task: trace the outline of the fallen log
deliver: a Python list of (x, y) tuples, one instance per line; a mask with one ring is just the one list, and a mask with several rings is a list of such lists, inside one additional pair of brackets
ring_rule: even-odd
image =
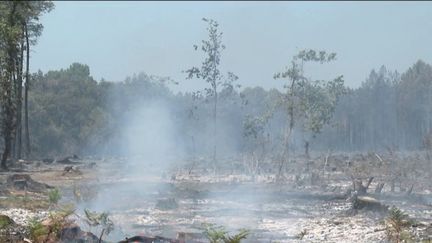
[(79, 160), (80, 158), (78, 156), (74, 155), (72, 156), (68, 156), (61, 159), (56, 160), (56, 163), (63, 164), (82, 164), (82, 162), (72, 161), (75, 160)]
[(163, 237), (157, 236), (153, 237), (141, 236), (133, 236), (135, 237), (127, 238), (122, 241), (117, 242), (120, 243), (162, 243), (185, 243), (184, 241), (175, 239), (171, 239)]
[(352, 212), (356, 212), (359, 210), (366, 210), (384, 213), (388, 211), (389, 206), (382, 204), (381, 202), (374, 198), (369, 196), (358, 196), (357, 192), (355, 192), (351, 194), (350, 200), (352, 204), (351, 210)]

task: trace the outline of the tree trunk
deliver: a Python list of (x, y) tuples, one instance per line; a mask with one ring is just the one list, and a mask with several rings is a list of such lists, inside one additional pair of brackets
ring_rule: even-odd
[[(8, 158), (11, 153), (11, 149), (15, 127), (14, 99), (16, 80), (15, 74), (17, 61), (18, 51), (15, 44), (9, 41), (6, 43), (7, 49), (6, 68), (5, 73), (5, 77), (1, 81), (1, 85), (2, 91), (0, 95), (1, 99), (2, 111), (2, 134), (4, 141), (4, 149), (1, 160), (0, 165), (4, 170), (8, 170), (7, 161)], [(14, 27), (15, 23), (14, 18), (18, 2), (13, 2), (12, 10), (9, 15), (9, 25)]]
[[(14, 61), (14, 63), (11, 67), (12, 71), (11, 82), (11, 91), (10, 96), (9, 98), (11, 103), (10, 104), (11, 109), (15, 109), (14, 104), (16, 105), (16, 98), (18, 90), (17, 81), (17, 75), (18, 77), (17, 70), (17, 66), (18, 61), (15, 59), (19, 59), (17, 57), (17, 53), (15, 53), (13, 57)], [(17, 122), (16, 120), (16, 116), (15, 112), (11, 111), (9, 119), (12, 124), (11, 129), (11, 155), (13, 160), (15, 162), (17, 153), (16, 152), (16, 133), (15, 135)]]
[(306, 158), (310, 158), (309, 151), (309, 142), (307, 141), (305, 141), (305, 154)]
[[(8, 171), (7, 160), (11, 154), (12, 142), (13, 141), (14, 125), (13, 99), (12, 95), (13, 91), (13, 87), (14, 83), (11, 81), (3, 80), (2, 87), (4, 91), (3, 98), (2, 96), (3, 110), (2, 118), (3, 120), (2, 133), (4, 141), (4, 145), (5, 145), (1, 160), (1, 168)], [(12, 78), (11, 76), (11, 80), (13, 80)]]
[(30, 156), (31, 151), (30, 142), (29, 124), (28, 119), (28, 92), (30, 84), (29, 69), (29, 56), (30, 51), (29, 40), (27, 24), (25, 24), (24, 27), (25, 31), (26, 45), (26, 77), (25, 86), (24, 103), (25, 115), (24, 113), (25, 119), (24, 117), (25, 127), (25, 139), (26, 157)]
[(213, 147), (213, 157), (214, 169), (216, 173), (216, 165), (217, 147), (217, 111), (217, 107), (218, 97), (217, 90), (218, 89), (214, 88), (214, 93), (215, 97), (214, 100), (213, 119), (214, 126), (213, 137), (214, 146)]
[(7, 158), (9, 157), (11, 145), (11, 138), (10, 134), (5, 134), (4, 137), (5, 147), (2, 155), (1, 164), (1, 168), (4, 170), (8, 170), (7, 162)]
[(285, 164), (288, 162), (289, 158), (289, 148), (291, 136), (294, 126), (294, 103), (293, 96), (295, 80), (293, 80), (292, 79), (290, 88), (287, 95), (287, 98), (289, 98), (288, 111), (288, 115), (289, 117), (287, 123), (288, 121), (289, 127), (285, 126), (284, 139), (284, 145), (283, 152), (281, 160), (278, 171), (278, 177), (279, 179), (282, 175), (283, 169)]
[(24, 49), (24, 41), (21, 42), (20, 58), (19, 62), (17, 66), (17, 97), (17, 103), (16, 124), (16, 132), (15, 136), (16, 138), (16, 157), (17, 159), (21, 159), (22, 144), (22, 91), (23, 75), (23, 71)]
[(382, 182), (378, 184), (375, 190), (376, 195), (377, 194), (380, 194), (381, 193), (383, 188), (385, 184), (386, 183), (382, 183)]
[(367, 191), (370, 185), (374, 178), (375, 177), (370, 177), (367, 182), (366, 185), (363, 185), (362, 179), (355, 179), (352, 175), (351, 177), (353, 186), (353, 190), (356, 191), (357, 191), (358, 195), (363, 195), (367, 194)]

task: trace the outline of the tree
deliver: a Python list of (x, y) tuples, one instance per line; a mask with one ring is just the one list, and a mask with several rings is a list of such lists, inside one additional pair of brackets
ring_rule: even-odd
[(419, 60), (401, 76), (401, 80), (397, 88), (397, 103), (398, 119), (400, 122), (400, 126), (403, 132), (402, 135), (402, 140), (406, 146), (411, 148), (411, 149), (420, 147), (424, 136), (432, 132), (432, 110), (431, 106), (432, 100), (432, 66), (420, 60)]
[[(279, 176), (281, 173), (284, 165), (288, 158), (293, 130), (297, 119), (305, 118), (309, 121), (309, 128), (316, 132), (320, 130), (322, 126), (328, 119), (328, 115), (322, 115), (326, 113), (325, 107), (329, 108), (328, 104), (326, 105), (319, 105), (315, 96), (321, 96), (319, 99), (324, 97), (323, 86), (325, 83), (316, 82), (312, 83), (309, 79), (305, 77), (303, 67), (306, 62), (318, 62), (322, 64), (336, 59), (336, 53), (326, 53), (325, 51), (303, 50), (294, 56), (291, 62), (291, 66), (287, 67), (285, 71), (276, 73), (273, 79), (288, 79), (288, 83), (284, 87), (288, 91), (281, 97), (280, 104), (287, 109), (287, 122), (285, 126), (284, 133), (283, 151), (281, 161), (279, 168)], [(343, 84), (342, 76), (340, 76), (331, 83), (327, 84), (329, 88)], [(315, 112), (320, 109), (323, 111)], [(306, 144), (308, 149), (308, 141)]]
[(274, 103), (270, 96), (270, 92), (266, 92), (262, 87), (257, 87), (253, 88), (246, 88), (240, 93), (243, 101), (241, 109), (244, 110), (245, 115), (242, 119), (243, 125), (243, 131), (242, 150), (248, 157), (246, 160), (250, 170), (253, 173), (258, 172), (262, 163), (270, 152), (272, 143), (271, 136), (270, 123), (275, 113), (275, 108)]
[[(219, 69), (221, 54), (225, 47), (222, 43), (222, 32), (219, 32), (218, 28), (218, 24), (215, 20), (203, 18), (204, 22), (208, 23), (207, 32), (208, 30), (208, 40), (203, 40), (200, 49), (204, 52), (206, 56), (203, 61), (200, 68), (198, 67), (193, 67), (185, 71), (188, 74), (187, 79), (197, 78), (203, 80), (211, 86), (205, 89), (205, 93), (208, 98), (213, 97), (213, 103), (212, 116), (213, 120), (213, 153), (212, 157), (214, 162), (216, 161), (217, 151), (217, 119), (218, 97), (219, 90), (221, 87), (226, 88), (233, 88), (233, 82), (237, 80), (237, 76), (230, 72), (224, 77)], [(194, 45), (195, 50), (198, 50), (198, 46)]]
[(18, 53), (19, 55), (20, 31), (20, 26), (17, 19), (19, 15), (17, 14), (20, 3), (15, 1), (11, 2), (2, 2), (0, 6), (0, 55), (1, 91), (0, 100), (2, 112), (2, 118), (1, 122), (2, 127), (1, 131), (4, 141), (4, 150), (2, 155), (1, 164), (2, 169), (7, 169), (7, 165), (6, 163), (11, 151), (13, 136), (15, 129), (16, 108), (15, 99), (17, 72), (17, 64), (19, 64)]
[(2, 157), (2, 168), (6, 169), (6, 161), (11, 152), (14, 157), (21, 158), (21, 135), (22, 131), (21, 127), (22, 113), (22, 94), (24, 62), (25, 57), (23, 52), (27, 51), (27, 68), (26, 75), (28, 81), (29, 73), (28, 69), (29, 63), (29, 46), (31, 41), (35, 41), (30, 35), (40, 36), (42, 25), (34, 21), (44, 12), (51, 10), (54, 5), (50, 2), (43, 1), (37, 2), (11, 1), (10, 2), (0, 2), (0, 37), (2, 45), (0, 48), (2, 60), (2, 64), (0, 68), (2, 73), (2, 98), (1, 104), (3, 113), (2, 116), (2, 132), (5, 142), (5, 148)]
[[(39, 23), (39, 19), (42, 14), (47, 13), (53, 10), (54, 6), (53, 1), (30, 1), (32, 2), (27, 2), (27, 6), (24, 10), (24, 18), (22, 22), (24, 38), (25, 38), (25, 46), (23, 44), (23, 51), (25, 47), (26, 56), (26, 65), (24, 93), (24, 115), (25, 137), (25, 142), (26, 154), (27, 158), (31, 153), (30, 140), (30, 135), (28, 117), (28, 93), (30, 86), (30, 76), (29, 72), (30, 58), (30, 45), (35, 45), (37, 42), (37, 38), (41, 35), (43, 28), (43, 24)], [(21, 150), (21, 100), (18, 107), (20, 116), (18, 122), (19, 120), (19, 150)], [(20, 98), (22, 96), (20, 90)], [(20, 152), (18, 156), (20, 157)], [(24, 59), (24, 56), (21, 58)]]
[[(345, 93), (344, 80), (343, 82), (342, 75), (330, 81), (324, 81), (320, 80), (304, 84), (300, 108), (303, 112), (303, 130), (307, 133), (311, 133), (313, 139), (318, 134), (319, 134), (324, 126), (329, 123), (333, 115), (340, 96)], [(309, 158), (309, 146), (310, 140), (309, 138), (305, 138), (305, 155)]]

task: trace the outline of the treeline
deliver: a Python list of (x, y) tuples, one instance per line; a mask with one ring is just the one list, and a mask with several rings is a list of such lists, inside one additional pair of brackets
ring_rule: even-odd
[[(242, 89), (237, 84), (238, 77), (232, 72), (220, 71), (220, 63), (225, 46), (222, 41), (222, 33), (216, 20), (203, 18), (207, 25), (208, 38), (193, 47), (204, 56), (201, 64), (184, 71), (186, 79), (199, 79), (207, 84), (204, 90), (186, 93), (174, 93), (168, 88), (167, 83), (178, 84), (169, 78), (150, 76), (143, 73), (131, 77), (122, 82), (95, 81), (90, 74), (90, 68), (86, 65), (75, 63), (65, 70), (29, 73), (31, 47), (35, 44), (43, 29), (39, 17), (52, 10), (54, 6), (50, 1), (9, 1), (0, 3), (0, 130), (2, 138), (0, 142), (2, 150), (1, 167), (7, 170), (7, 162), (23, 158), (43, 157), (72, 154), (128, 155), (130, 144), (126, 143), (127, 130), (136, 113), (148, 107), (169, 113), (169, 117), (156, 113), (145, 119), (159, 121), (158, 114), (169, 120), (169, 137), (179, 150), (190, 156), (203, 155), (212, 157), (215, 162), (220, 155), (227, 156), (240, 153), (252, 156), (259, 160), (271, 157), (280, 162), (281, 169), (293, 152), (309, 154), (309, 149), (317, 151), (332, 150), (357, 151), (391, 149), (407, 150), (432, 149), (431, 96), (432, 73), (430, 65), (419, 61), (402, 75), (382, 68), (372, 71), (369, 77), (358, 89), (345, 88), (342, 74), (331, 80), (312, 80), (305, 74), (307, 63), (324, 64), (335, 60), (337, 54), (305, 49), (294, 55), (284, 71), (275, 73), (273, 82), (284, 82), (284, 90), (246, 87)], [(146, 121), (142, 121), (140, 131), (145, 131)], [(153, 130), (150, 136), (159, 137)]]
[[(179, 146), (183, 146), (189, 154), (212, 154), (212, 145), (212, 103), (204, 97), (196, 97), (196, 93), (181, 93), (175, 94), (167, 88), (168, 79), (150, 76), (143, 73), (131, 77), (122, 82), (95, 81), (90, 75), (89, 67), (83, 64), (74, 63), (68, 69), (32, 74), (32, 88), (29, 93), (30, 130), (32, 131), (32, 143), (34, 152), (40, 156), (58, 155), (67, 153), (88, 154), (108, 154), (119, 155), (123, 154), (121, 138), (125, 119), (129, 113), (154, 101), (163, 101), (173, 115)], [(432, 67), (422, 61), (418, 61), (403, 74), (386, 70), (385, 66), (371, 72), (368, 79), (358, 88), (349, 90), (340, 99), (336, 107), (334, 116), (316, 137), (310, 140), (311, 150), (358, 151), (393, 149), (423, 149), (431, 131), (432, 123), (431, 117)], [(268, 154), (281, 149), (287, 110), (276, 105), (283, 93), (277, 89), (266, 90), (260, 87), (246, 87), (240, 91), (236, 89), (221, 89), (218, 110), (219, 118), (218, 143), (220, 154), (230, 154), (264, 150)], [(291, 149), (303, 153), (305, 138), (309, 136), (301, 121), (294, 128), (293, 145)]]
[(393, 150), (413, 150), (430, 149), (430, 142), (432, 123), (431, 117), (432, 107), (432, 66), (420, 60), (402, 74), (388, 70), (383, 66), (378, 70), (373, 70), (366, 81), (362, 83), (361, 87), (350, 91), (350, 94), (343, 97), (337, 108), (334, 120), (334, 127), (326, 130), (319, 139), (321, 143), (326, 142), (334, 146), (334, 149), (345, 150), (374, 150), (378, 149)]

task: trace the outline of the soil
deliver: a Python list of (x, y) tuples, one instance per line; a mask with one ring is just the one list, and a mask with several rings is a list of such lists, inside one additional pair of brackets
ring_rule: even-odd
[[(359, 161), (352, 160), (357, 156), (343, 156), (327, 160), (328, 168), (323, 169), (322, 158), (311, 160), (298, 159), (294, 164), (287, 166), (283, 179), (277, 178), (274, 164), (262, 163), (259, 173), (249, 174), (242, 163), (227, 162), (230, 166), (218, 168), (217, 173), (213, 173), (205, 163), (195, 164), (192, 171), (186, 162), (178, 163), (163, 173), (155, 169), (153, 164), (139, 166), (140, 170), (133, 174), (134, 165), (125, 164), (125, 159), (81, 159), (73, 167), (81, 173), (65, 173), (65, 165), (61, 163), (44, 163), (40, 161), (26, 161), (23, 174), (29, 175), (34, 182), (61, 189), (63, 196), (59, 204), (74, 203), (77, 208), (75, 218), (77, 224), (85, 231), (92, 231), (95, 235), (99, 235), (101, 228), (89, 227), (84, 221), (83, 208), (89, 208), (96, 211), (107, 211), (115, 226), (115, 230), (105, 239), (116, 242), (135, 236), (177, 238), (179, 234), (185, 236), (189, 242), (208, 242), (203, 234), (205, 225), (210, 224), (225, 226), (229, 232), (236, 233), (243, 228), (250, 229), (250, 234), (245, 242), (387, 242), (386, 226), (383, 222), (387, 215), (377, 210), (363, 208), (353, 211), (353, 205), (348, 192), (352, 185), (351, 175), (367, 180), (368, 167), (377, 174), (366, 194), (385, 207), (395, 206), (401, 209), (418, 223), (407, 229), (416, 241), (426, 241), (432, 238), (432, 188), (426, 172), (412, 169), (420, 174), (415, 178), (409, 176), (393, 189), (389, 182), (389, 173), (383, 173), (374, 167), (377, 162), (376, 156), (358, 156)], [(0, 215), (8, 215), (18, 226), (25, 227), (32, 218), (43, 219), (47, 217), (51, 205), (34, 207), (19, 200), (28, 197), (43, 200), (48, 198), (45, 192), (27, 190), (23, 192), (21, 188), (9, 187), (8, 179), (17, 172), (0, 172), (0, 178), (3, 182), (4, 195), (0, 197)], [(385, 182), (381, 193), (374, 193), (376, 187)], [(416, 183), (413, 190), (408, 194), (403, 185), (407, 188)], [(357, 171), (352, 164), (367, 171)], [(20, 203), (6, 203), (13, 199)], [(125, 170), (128, 165), (131, 170)], [(29, 200), (34, 203), (38, 200)]]

